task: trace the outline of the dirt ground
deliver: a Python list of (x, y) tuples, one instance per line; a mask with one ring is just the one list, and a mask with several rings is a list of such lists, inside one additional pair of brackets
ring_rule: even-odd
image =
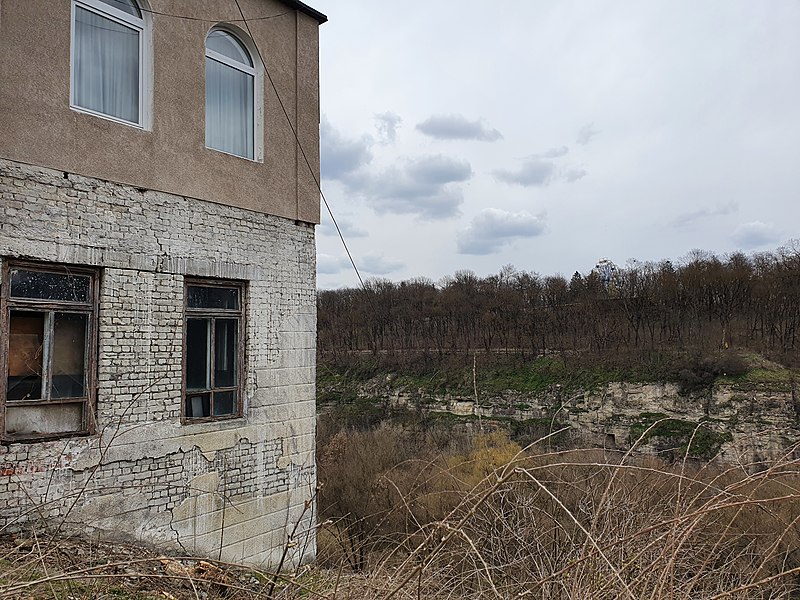
[(74, 538), (49, 539), (32, 535), (0, 536), (0, 599), (43, 599), (58, 598), (66, 600), (99, 599), (159, 599), (164, 600), (201, 599), (205, 600), (218, 599), (235, 600), (257, 598), (289, 598), (301, 594), (310, 597), (317, 595), (313, 589), (323, 584), (318, 571), (305, 568), (294, 574), (284, 574), (277, 578), (270, 572), (191, 557), (166, 556), (147, 547)]

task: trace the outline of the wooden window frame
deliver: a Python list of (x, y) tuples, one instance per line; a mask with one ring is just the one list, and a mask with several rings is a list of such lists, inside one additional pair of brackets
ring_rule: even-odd
[[(245, 340), (246, 326), (245, 310), (247, 294), (247, 284), (243, 281), (187, 277), (184, 281), (184, 304), (182, 358), (181, 423), (188, 424), (223, 421), (242, 418), (244, 414), (243, 392), (244, 388), (244, 374), (246, 370)], [(187, 386), (187, 342), (188, 320), (194, 318), (221, 318), (238, 320), (237, 350), (236, 355), (237, 365), (235, 386), (214, 387), (213, 381), (209, 389), (188, 391)], [(189, 307), (189, 290), (192, 286), (212, 288), (236, 288), (239, 292), (239, 309), (193, 308)], [(186, 404), (188, 396), (200, 393), (210, 393), (209, 407), (210, 417), (191, 417), (187, 415)], [(213, 393), (221, 391), (235, 391), (234, 413), (229, 414), (213, 416)], [(211, 326), (210, 349), (210, 377), (213, 378), (214, 344), (215, 327)]]
[[(45, 441), (52, 439), (90, 435), (96, 433), (96, 397), (99, 300), (101, 269), (56, 263), (36, 262), (24, 260), (4, 259), (2, 263), (0, 294), (0, 330), (2, 334), (2, 345), (0, 349), (0, 373), (4, 374), (0, 387), (0, 436), (3, 441), (14, 442)], [(19, 310), (52, 314), (58, 312), (87, 315), (85, 379), (85, 395), (81, 397), (27, 400), (7, 400), (9, 362), (10, 318), (12, 310)], [(90, 277), (88, 302), (76, 302), (16, 297), (11, 297), (11, 269), (18, 269), (63, 275), (70, 274)], [(27, 406), (40, 407), (76, 404), (82, 405), (81, 429), (72, 431), (19, 434), (9, 434), (6, 430), (6, 409), (11, 406), (20, 408)], [(52, 387), (52, 376), (49, 365), (43, 367), (43, 386)], [(50, 344), (50, 335), (48, 330), (45, 334), (45, 343)]]

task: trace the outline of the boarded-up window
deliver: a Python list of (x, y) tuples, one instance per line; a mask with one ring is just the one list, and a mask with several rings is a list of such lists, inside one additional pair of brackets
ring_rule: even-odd
[(237, 282), (188, 281), (186, 287), (186, 315), (184, 337), (184, 418), (188, 420), (229, 418), (241, 415), (241, 373), (243, 358), (243, 349), (241, 335), (243, 324), (243, 305), (244, 285)]
[(92, 428), (91, 407), (93, 386), (91, 364), (94, 350), (95, 304), (97, 271), (76, 267), (11, 263), (3, 269), (2, 302), (7, 334), (4, 351), (6, 380), (3, 392), (3, 436), (10, 439), (48, 437), (58, 435), (89, 432)]

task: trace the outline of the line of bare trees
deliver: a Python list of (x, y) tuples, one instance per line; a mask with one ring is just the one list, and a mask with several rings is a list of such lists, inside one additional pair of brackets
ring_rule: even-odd
[(678, 264), (629, 261), (625, 267), (596, 269), (586, 274), (575, 273), (569, 280), (561, 275), (543, 276), (506, 266), (497, 274), (480, 278), (470, 271), (459, 271), (437, 283), (422, 277), (397, 283), (383, 279), (368, 279), (365, 288), (329, 290), (318, 292), (318, 347), (322, 355), (355, 352), (405, 352), (411, 350), (442, 353), (485, 351), (536, 355), (544, 351), (590, 351), (602, 353), (649, 348), (715, 348), (735, 345), (787, 354), (797, 349), (800, 320), (800, 243), (794, 242), (775, 251), (748, 256), (739, 252), (723, 256), (696, 250)]

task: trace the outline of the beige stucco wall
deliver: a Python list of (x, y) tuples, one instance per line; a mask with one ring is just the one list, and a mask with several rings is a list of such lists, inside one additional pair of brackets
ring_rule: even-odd
[[(204, 127), (205, 103), (205, 38), (212, 25), (241, 18), (234, 0), (149, 0), (152, 12), (191, 16), (192, 20), (151, 13), (153, 53), (152, 120), (150, 130), (142, 130), (70, 109), (70, 48), (71, 0), (0, 0), (0, 157), (135, 186), (216, 202), (311, 223), (319, 223), (319, 193), (269, 81), (265, 76), (264, 93), (263, 162), (254, 162), (205, 148)], [(318, 179), (319, 152), (318, 21), (275, 0), (239, 0), (271, 76)]]

